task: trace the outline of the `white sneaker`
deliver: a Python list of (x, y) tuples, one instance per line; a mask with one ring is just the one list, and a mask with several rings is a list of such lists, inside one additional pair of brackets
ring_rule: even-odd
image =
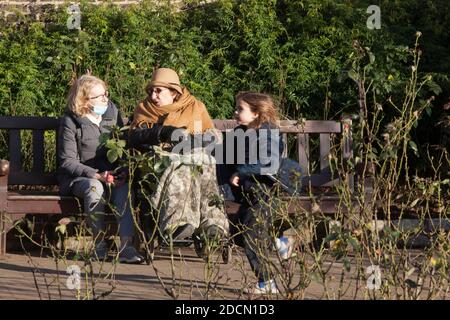
[(121, 250), (119, 254), (119, 263), (139, 264), (143, 262), (145, 260), (144, 259), (137, 251), (133, 246), (127, 246)]
[(294, 239), (291, 237), (287, 237), (283, 236), (281, 237), (276, 239), (276, 247), (282, 260), (286, 260), (290, 258), (292, 254), (294, 247)]
[(280, 292), (279, 291), (274, 280), (273, 279), (265, 282), (263, 281), (258, 282), (255, 286), (248, 288), (244, 289), (244, 293), (251, 294), (263, 294), (261, 295), (268, 294), (277, 294)]

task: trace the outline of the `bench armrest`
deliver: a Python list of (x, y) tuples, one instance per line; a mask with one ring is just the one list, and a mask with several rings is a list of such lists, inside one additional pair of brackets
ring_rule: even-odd
[(8, 160), (0, 159), (0, 176), (4, 176), (9, 174), (9, 162)]

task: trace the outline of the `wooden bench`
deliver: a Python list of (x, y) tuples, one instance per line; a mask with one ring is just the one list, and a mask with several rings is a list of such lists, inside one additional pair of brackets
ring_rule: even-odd
[[(0, 168), (0, 212), (2, 216), (0, 222), (0, 256), (6, 253), (6, 234), (12, 227), (12, 223), (28, 214), (44, 214), (48, 215), (63, 214), (79, 214), (79, 206), (77, 200), (73, 197), (60, 196), (56, 190), (57, 182), (55, 172), (45, 172), (44, 141), (45, 131), (58, 131), (59, 118), (43, 117), (25, 117), (1, 116), (0, 121), (0, 129), (7, 130), (9, 139), (9, 161), (1, 159)], [(339, 121), (319, 121), (313, 120), (300, 123), (293, 121), (280, 121), (280, 130), (286, 143), (289, 136), (293, 136), (291, 143), (296, 144), (298, 160), (305, 172), (309, 172), (311, 164), (310, 153), (310, 137), (317, 134), (320, 142), (318, 163), (320, 171), (312, 175), (312, 187), (327, 186), (331, 187), (345, 180), (353, 191), (354, 177), (350, 175), (345, 178), (334, 177), (330, 174), (328, 157), (332, 143), (331, 135), (342, 137), (342, 155), (344, 159), (353, 159), (351, 129), (352, 123), (350, 117)], [(32, 163), (31, 170), (25, 171), (22, 164), (21, 144), (22, 146), (21, 134), (22, 130), (32, 130)], [(339, 202), (339, 197), (335, 194), (328, 195), (320, 194), (320, 210), (324, 213), (335, 213)], [(301, 207), (308, 211), (312, 210), (312, 201), (310, 195), (297, 196), (290, 211)], [(232, 130), (236, 125), (235, 120), (214, 120), (215, 126), (222, 131)], [(236, 213), (239, 209), (239, 204), (227, 201), (226, 208), (228, 214)], [(20, 190), (19, 186), (23, 187), (36, 186), (44, 186), (49, 187), (54, 191), (27, 190)], [(57, 134), (54, 134), (55, 142), (57, 145)]]

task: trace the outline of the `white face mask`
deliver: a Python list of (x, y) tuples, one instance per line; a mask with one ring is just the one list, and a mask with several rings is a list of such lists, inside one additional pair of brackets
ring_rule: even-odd
[(104, 105), (94, 105), (92, 109), (93, 113), (94, 113), (101, 116), (102, 115), (106, 112), (107, 108), (107, 105), (103, 106)]

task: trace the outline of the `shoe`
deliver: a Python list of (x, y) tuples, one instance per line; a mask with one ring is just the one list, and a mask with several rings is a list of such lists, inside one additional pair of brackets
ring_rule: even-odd
[(276, 247), (280, 256), (281, 260), (286, 260), (290, 258), (292, 254), (294, 247), (294, 239), (291, 237), (286, 237), (282, 236), (282, 237), (276, 239)]
[(103, 261), (108, 257), (108, 247), (105, 241), (99, 241), (95, 246), (94, 257), (96, 260)]
[(194, 227), (190, 224), (189, 223), (178, 227), (177, 227), (175, 231), (173, 232), (172, 237), (173, 240), (183, 240), (187, 238), (191, 237), (194, 232)]
[(244, 289), (244, 293), (249, 294), (263, 294), (261, 295), (268, 294), (277, 294), (280, 292), (279, 291), (274, 280), (273, 279), (265, 282), (263, 281), (259, 281), (255, 286), (248, 288)]
[(126, 246), (120, 251), (119, 256), (119, 263), (123, 263), (136, 264), (142, 263), (144, 261), (144, 257), (141, 256), (133, 246)]

